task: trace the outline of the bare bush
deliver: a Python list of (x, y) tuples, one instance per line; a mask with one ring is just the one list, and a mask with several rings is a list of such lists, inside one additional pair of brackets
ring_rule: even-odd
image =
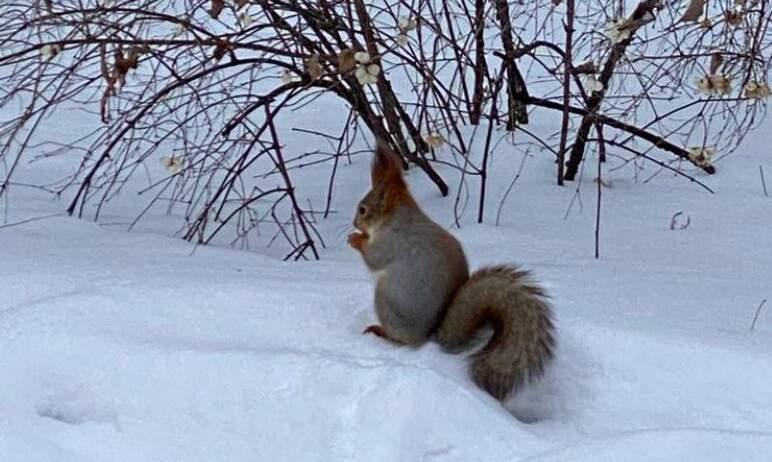
[[(447, 164), (461, 171), (462, 182), (478, 179), (477, 221), (484, 221), (489, 158), (499, 149), (552, 153), (558, 161), (558, 182), (576, 179), (582, 160), (590, 153), (617, 155), (636, 169), (647, 161), (695, 181), (694, 171), (715, 172), (714, 161), (732, 152), (760, 119), (768, 92), (771, 6), (768, 0), (681, 1), (643, 0), (638, 2), (553, 0), (521, 1), (355, 0), (51, 0), (27, 2), (7, 1), (0, 5), (0, 108), (24, 107), (0, 123), (0, 154), (4, 168), (0, 196), (7, 193), (18, 165), (29, 152), (46, 157), (68, 152), (83, 152), (79, 169), (52, 187), (56, 194), (72, 194), (67, 212), (81, 216), (88, 210), (97, 220), (104, 206), (146, 162), (161, 159), (170, 175), (146, 190), (153, 193), (146, 210), (161, 202), (184, 213), (183, 238), (206, 244), (226, 228), (237, 242), (265, 223), (292, 248), (286, 258), (319, 257), (314, 213), (296, 193), (293, 169), (324, 161), (333, 165), (323, 215), (329, 214), (338, 163), (346, 160), (364, 129), (384, 139), (431, 179), (444, 196), (451, 190), (434, 166)], [(312, 132), (334, 148), (330, 151), (285, 152), (280, 114), (330, 102), (330, 95), (341, 102), (330, 115), (345, 123), (339, 133), (316, 127)], [(31, 149), (40, 126), (53, 113), (74, 107), (99, 114), (100, 122), (66, 140), (47, 140)]]

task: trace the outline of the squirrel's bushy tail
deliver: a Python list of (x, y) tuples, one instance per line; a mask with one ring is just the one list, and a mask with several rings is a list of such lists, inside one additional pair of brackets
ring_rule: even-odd
[(468, 344), (474, 337), (479, 329), (487, 325), (493, 328), (493, 336), (481, 350), (473, 355), (470, 373), (475, 383), (496, 398), (503, 401), (515, 390), (527, 381), (542, 376), (546, 364), (552, 357), (555, 343), (551, 309), (543, 289), (529, 280), (528, 272), (505, 266), (481, 268), (471, 275), (469, 279), (457, 292), (436, 332), (436, 340), (445, 349), (456, 350)]

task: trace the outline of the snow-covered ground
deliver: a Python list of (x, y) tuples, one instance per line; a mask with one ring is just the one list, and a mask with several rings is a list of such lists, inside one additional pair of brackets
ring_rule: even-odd
[[(558, 358), (544, 381), (527, 389), (505, 408), (471, 384), (463, 357), (444, 354), (433, 344), (416, 350), (396, 347), (360, 332), (373, 319), (370, 277), (344, 238), (356, 198), (366, 191), (368, 159), (361, 157), (346, 171), (334, 204), (338, 213), (320, 226), (329, 244), (320, 262), (283, 263), (259, 247), (250, 252), (220, 247), (197, 247), (159, 231), (172, 219), (156, 215), (135, 231), (59, 216), (0, 228), (0, 461), (614, 461), (769, 461), (772, 447), (772, 197), (764, 197), (757, 169), (761, 163), (772, 178), (772, 163), (765, 140), (772, 125), (767, 121), (741, 152), (718, 163), (719, 174), (702, 180), (718, 191), (713, 196), (682, 179), (663, 174), (646, 184), (633, 182), (629, 169), (605, 174), (612, 187), (604, 189), (600, 260), (593, 259), (594, 176), (586, 172), (580, 199), (565, 216), (576, 186), (562, 188), (553, 185), (554, 164), (547, 156), (530, 158), (505, 206), (500, 226), (472, 224), (470, 214), (458, 234), (474, 265), (513, 261), (533, 270), (553, 296), (560, 343)], [(7, 224), (63, 212), (66, 205), (36, 190), (16, 187), (7, 205)], [(419, 174), (409, 176), (419, 200), (440, 223), (451, 225), (452, 198), (440, 199)], [(491, 197), (500, 199), (519, 161), (502, 156), (494, 160), (507, 177), (491, 184)], [(55, 163), (22, 171), (31, 178), (62, 172)], [(672, 215), (679, 210), (691, 219), (685, 230), (669, 230)], [(751, 332), (752, 319), (763, 299), (769, 299)], [(113, 221), (132, 219), (128, 212)]]

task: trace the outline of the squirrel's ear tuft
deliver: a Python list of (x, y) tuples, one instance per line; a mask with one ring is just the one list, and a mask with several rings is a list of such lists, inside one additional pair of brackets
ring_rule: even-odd
[(387, 142), (378, 138), (376, 141), (376, 148), (371, 169), (372, 182), (373, 186), (383, 183), (396, 183), (402, 185), (404, 184), (402, 169), (402, 162), (400, 157), (396, 152), (392, 151)]

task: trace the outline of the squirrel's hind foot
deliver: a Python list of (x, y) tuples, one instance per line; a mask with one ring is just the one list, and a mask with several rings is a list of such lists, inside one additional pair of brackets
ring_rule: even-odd
[(373, 324), (366, 327), (362, 334), (372, 334), (395, 344), (402, 345), (405, 343), (395, 339), (388, 335), (386, 331), (383, 326), (377, 324)]

